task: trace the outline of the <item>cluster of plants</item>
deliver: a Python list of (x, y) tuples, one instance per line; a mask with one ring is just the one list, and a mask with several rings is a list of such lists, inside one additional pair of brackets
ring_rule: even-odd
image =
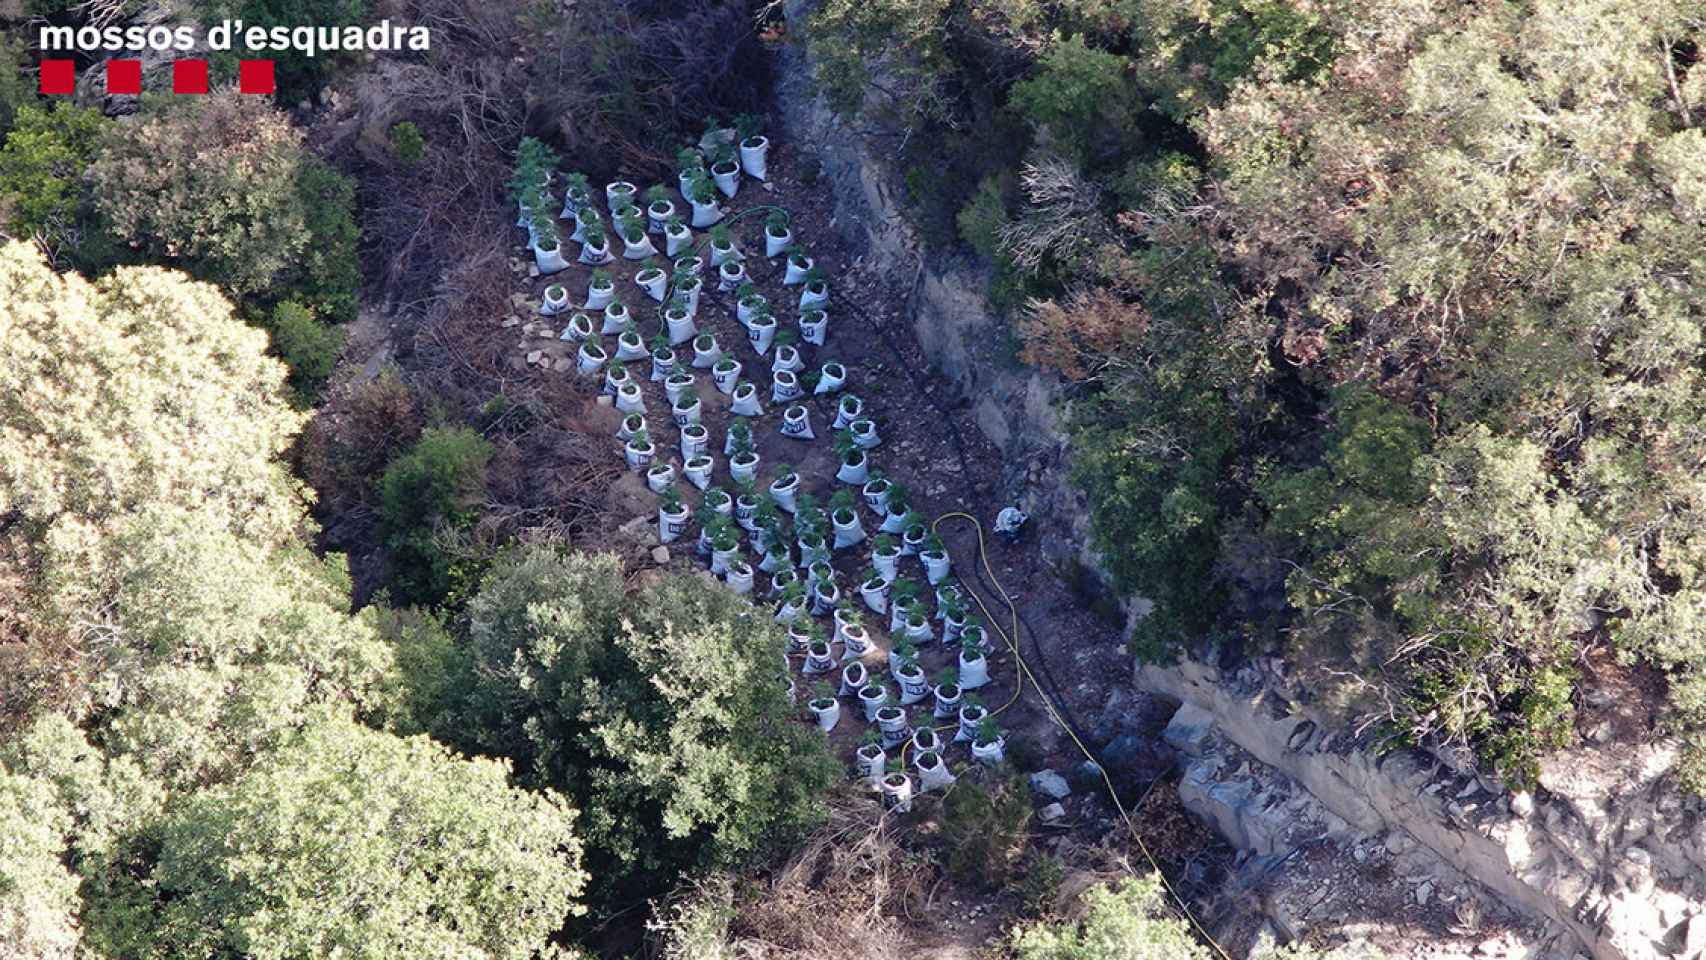
[[(1405, 7), (1375, 0), (1323, 11), (1270, 3), (1033, 5), (892, 1), (824, 4), (808, 26), (825, 85), (840, 103), (952, 154), (955, 142), (917, 128), (1019, 126), (1028, 145), (1016, 163), (978, 172), (969, 196), (947, 196), (962, 239), (993, 262), (992, 296), (1008, 312), (1026, 357), (1069, 381), (1074, 474), (1090, 496), (1096, 544), (1121, 587), (1156, 602), (1138, 638), (1151, 657), (1213, 641), (1223, 650), (1286, 653), (1296, 682), (1391, 742), (1467, 747), (1516, 784), (1531, 781), (1547, 751), (1572, 743), (1585, 663), (1648, 663), (1668, 677), (1671, 727), (1690, 746), (1683, 776), (1706, 785), (1706, 657), (1700, 656), (1699, 493), (1685, 466), (1700, 453), (1692, 425), (1706, 408), (1694, 371), (1705, 302), (1698, 246), (1683, 240), (1701, 226), (1706, 74), (1693, 63), (1703, 24), (1675, 7), (1622, 2), (1550, 16), (1528, 7)], [(1021, 64), (998, 72), (955, 54), (995, 43)], [(891, 69), (880, 99), (849, 79)]]

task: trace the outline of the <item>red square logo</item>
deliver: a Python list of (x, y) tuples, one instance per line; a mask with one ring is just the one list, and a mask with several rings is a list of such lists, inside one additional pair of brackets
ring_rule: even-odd
[(276, 92), (274, 65), (272, 60), (246, 60), (239, 61), (239, 89), (242, 94), (272, 94)]
[(140, 60), (108, 60), (106, 68), (106, 91), (109, 95), (130, 94), (141, 94), (141, 67)]
[(208, 90), (208, 61), (199, 59), (192, 60), (178, 60), (173, 63), (173, 94), (206, 94)]
[(39, 92), (44, 95), (71, 95), (75, 89), (75, 66), (73, 61), (68, 59), (45, 59), (40, 61)]

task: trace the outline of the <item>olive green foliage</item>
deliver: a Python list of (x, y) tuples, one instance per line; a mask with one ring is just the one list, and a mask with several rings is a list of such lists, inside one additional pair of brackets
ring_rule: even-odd
[(320, 321), (311, 310), (294, 301), (286, 301), (275, 306), (265, 325), (271, 337), (273, 350), (290, 368), (290, 381), (298, 406), (311, 406), (333, 371), (343, 342), (343, 332)]
[(416, 165), (425, 156), (425, 141), (419, 126), (411, 121), (403, 121), (391, 126), (389, 133), (389, 139), (395, 155), (399, 161), (408, 166)]
[(1022, 774), (1002, 770), (1003, 775), (991, 778), (986, 782), (964, 780), (945, 796), (942, 807), (941, 835), (945, 868), (960, 882), (999, 888), (1009, 882), (1019, 868), (1028, 842), (1028, 828), (1032, 814), (1032, 802)]
[(493, 761), (460, 759), (425, 736), (403, 739), (343, 720), (312, 725), (230, 784), (197, 793), (158, 826), (159, 860), (147, 889), (136, 891), (120, 915), (96, 914), (91, 925), (116, 954), (140, 959), (193, 956), (273, 958), (336, 956), (375, 958), (430, 954), (530, 959), (568, 913), (586, 880), (573, 831), (575, 813), (550, 792), (522, 792), (508, 785), (506, 768)]
[(76, 878), (64, 867), (65, 839), (72, 821), (46, 783), (0, 770), (0, 836), (7, 838), (0, 846), (0, 947), (9, 956), (34, 960), (73, 960), (79, 939), (76, 916), (78, 903)]
[(425, 430), (417, 442), (387, 467), (380, 481), (379, 531), (390, 556), (392, 590), (401, 604), (458, 604), (470, 594), (480, 573), (480, 561), (457, 556), (445, 534), (467, 529), (478, 520), (486, 489), (485, 471), (494, 451), (491, 444), (467, 427), (436, 427)]
[(359, 280), (352, 213), (353, 189), (339, 175), (305, 153), (299, 132), (264, 99), (228, 91), (202, 98), (181, 98), (135, 122), (113, 126), (88, 174), (96, 206), (112, 234), (142, 257), (176, 266), (222, 287), (232, 298), (264, 307), (293, 298), (326, 320), (341, 321), (353, 317), (355, 288)]
[(0, 142), (13, 127), (18, 110), (34, 101), (34, 92), (29, 83), (26, 67), (29, 63), (27, 45), (16, 37), (0, 38)]
[(514, 759), (521, 781), (564, 790), (585, 813), (583, 832), (599, 899), (610, 903), (663, 892), (680, 872), (734, 864), (772, 853), (821, 817), (821, 796), (839, 772), (820, 735), (796, 721), (779, 672), (784, 635), (734, 595), (691, 578), (673, 578), (629, 594), (619, 564), (612, 556), (561, 553), (543, 546), (519, 548), (493, 568), (466, 611), (475, 682), (462, 729), (476, 749)]
[(1212, 0), (1207, 4), (1190, 0), (1167, 0), (1130, 5), (1139, 54), (1138, 69), (1158, 108), (1182, 121), (1223, 101), (1232, 85), (1245, 78), (1307, 83), (1329, 68), (1338, 54), (1338, 31), (1356, 15), (1355, 5), (1338, 2), (1305, 5), (1279, 0)]
[(39, 237), (45, 247), (55, 253), (75, 248), (88, 224), (90, 213), (81, 177), (96, 153), (106, 123), (98, 111), (65, 103), (46, 105), (17, 105), (11, 117), (11, 128), (0, 151), (0, 195), (8, 234), (20, 238)]
[(1135, 120), (1143, 106), (1125, 58), (1088, 46), (1081, 35), (1072, 35), (1057, 42), (1041, 57), (1035, 75), (1012, 86), (1008, 104), (1033, 125), (1045, 131), (1046, 144), (1085, 164), (1106, 151), (1119, 151), (1135, 133)]

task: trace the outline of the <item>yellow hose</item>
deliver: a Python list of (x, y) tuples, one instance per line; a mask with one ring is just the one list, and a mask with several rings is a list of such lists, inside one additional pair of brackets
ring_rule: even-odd
[[(1006, 709), (1018, 700), (1025, 679), (1029, 678), (1049, 716), (1064, 730), (1086, 759), (1095, 765), (1103, 780), (1109, 796), (1139, 849), (1190, 924), (1223, 960), (1232, 960), (1228, 954), (1200, 924), (1167, 878), (1147, 846), (1130, 814), (1120, 800), (1107, 772), (1057, 710), (1036, 679), (1022, 655), (1017, 641), (1020, 623), (1017, 609), (990, 565), (983, 527), (977, 518), (965, 512), (954, 511), (937, 518), (931, 528), (934, 533), (946, 520), (962, 520), (971, 524), (977, 534), (979, 561), (990, 582), (999, 592), (1010, 613), (1011, 632), (1002, 628), (989, 608), (965, 580), (961, 580), (961, 588), (973, 598), (993, 629), (999, 632), (1013, 654), (1018, 670), (1013, 697), (993, 714)], [(903, 744), (902, 755), (904, 764), (905, 748)]]

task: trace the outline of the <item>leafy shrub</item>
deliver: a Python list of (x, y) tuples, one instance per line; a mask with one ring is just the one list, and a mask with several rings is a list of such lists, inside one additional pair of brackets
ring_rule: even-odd
[(51, 253), (73, 252), (90, 217), (81, 177), (99, 149), (107, 124), (98, 111), (63, 102), (42, 107), (18, 105), (11, 130), (0, 153), (0, 196), (9, 233), (15, 237), (40, 236)]
[(997, 887), (1005, 885), (1019, 867), (1026, 850), (1032, 803), (1022, 775), (1010, 771), (985, 783), (964, 779), (945, 796), (942, 806), (941, 837), (944, 843), (944, 862), (948, 872), (962, 882)]
[(1123, 151), (1133, 146), (1136, 122), (1143, 106), (1129, 71), (1129, 62), (1121, 56), (1088, 46), (1082, 35), (1073, 34), (1053, 44), (1041, 58), (1035, 75), (1012, 86), (1008, 105), (1035, 126), (1046, 131), (1048, 142), (1083, 165), (1105, 151)]
[(998, 175), (989, 175), (980, 182), (977, 191), (955, 216), (960, 239), (987, 259), (994, 260), (1000, 253), (1000, 230), (1008, 223), (1005, 191), (1002, 186), (1002, 178)]
[(767, 618), (755, 617), (740, 598), (693, 578), (673, 577), (634, 593), (626, 591), (620, 564), (611, 556), (558, 553), (543, 545), (520, 547), (497, 563), (468, 607), (469, 636), (477, 681), (468, 709), (467, 734), (478, 749), (512, 758), (523, 781), (562, 788), (586, 811), (583, 829), (601, 903), (660, 893), (679, 873), (745, 863), (776, 851), (822, 818), (824, 794), (839, 770), (818, 732), (797, 722), (778, 671), (785, 638)]
[(411, 121), (403, 121), (391, 126), (389, 133), (390, 142), (394, 153), (398, 160), (407, 166), (415, 166), (425, 155), (425, 141), (419, 127)]
[(394, 366), (384, 366), (372, 379), (353, 379), (333, 391), (306, 426), (298, 452), (298, 469), (317, 493), (319, 506), (331, 513), (345, 513), (352, 505), (368, 503), (377, 489), (373, 480), (401, 449), (416, 442), (425, 423), (414, 395)]
[(342, 332), (323, 323), (307, 308), (293, 301), (286, 301), (274, 307), (266, 326), (272, 338), (273, 350), (291, 369), (290, 383), (294, 390), (297, 405), (302, 407), (312, 406), (335, 367), (343, 342)]
[(456, 555), (439, 534), (465, 529), (478, 520), (486, 489), (485, 470), (494, 452), (492, 445), (468, 428), (433, 427), (424, 431), (417, 443), (387, 467), (380, 482), (379, 531), (389, 553), (392, 589), (401, 603), (433, 606), (459, 603), (471, 593), (478, 576), (478, 564)]

